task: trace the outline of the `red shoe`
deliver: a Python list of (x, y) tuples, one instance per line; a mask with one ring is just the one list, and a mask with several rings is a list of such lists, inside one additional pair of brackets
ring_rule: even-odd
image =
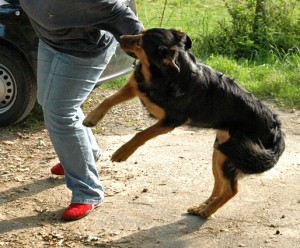
[(89, 213), (97, 207), (100, 205), (98, 204), (85, 204), (75, 203), (71, 203), (68, 208), (66, 208), (62, 216), (62, 219), (71, 221), (72, 220), (77, 220), (82, 218), (89, 214)]
[(55, 175), (64, 175), (64, 170), (61, 163), (58, 163), (51, 168), (51, 173)]

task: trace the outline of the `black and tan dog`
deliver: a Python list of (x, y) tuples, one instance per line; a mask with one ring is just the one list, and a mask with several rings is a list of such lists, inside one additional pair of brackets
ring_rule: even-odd
[(156, 124), (136, 134), (132, 139), (117, 150), (112, 157), (112, 161), (120, 162), (125, 160), (147, 141), (159, 135), (164, 134), (183, 124), (189, 124), (201, 128), (212, 128), (217, 130), (212, 162), (212, 168), (215, 181), (211, 196), (203, 203), (188, 209), (189, 213), (207, 217), (214, 213), (238, 192), (238, 179), (240, 175), (261, 173), (273, 167), (277, 162), (285, 147), (284, 135), (280, 128), (280, 123), (276, 115), (251, 94), (243, 89), (232, 79), (200, 62), (188, 51), (192, 44), (191, 39), (183, 32), (171, 29), (156, 28), (147, 30), (139, 35), (127, 36), (122, 36), (120, 44), (122, 49), (129, 53), (133, 54), (140, 60), (127, 84), (117, 92), (103, 101), (95, 110), (90, 113), (84, 121), (85, 126), (95, 126), (104, 116), (111, 107), (136, 96), (140, 98), (150, 113), (159, 120)]

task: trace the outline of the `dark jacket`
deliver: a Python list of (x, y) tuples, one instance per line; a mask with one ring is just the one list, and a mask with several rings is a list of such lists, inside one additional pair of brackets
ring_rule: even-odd
[(102, 51), (107, 45), (111, 43), (113, 36), (118, 40), (121, 35), (128, 34), (138, 34), (144, 29), (143, 25), (129, 8), (117, 0), (20, 0), (21, 7), (27, 14), (38, 37), (51, 46), (61, 51), (69, 53), (80, 53), (84, 55), (96, 55)]

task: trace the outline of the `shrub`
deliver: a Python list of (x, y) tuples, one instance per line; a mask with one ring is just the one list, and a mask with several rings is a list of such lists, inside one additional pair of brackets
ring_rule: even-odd
[(298, 52), (300, 45), (300, 25), (299, 10), (300, 0), (237, 0), (229, 0), (224, 3), (230, 15), (230, 20), (225, 20), (219, 21), (217, 28), (212, 32), (205, 36), (201, 41), (200, 47), (205, 47), (206, 52), (212, 54), (212, 53), (233, 56), (236, 58), (243, 58), (254, 59), (258, 53), (261, 57), (270, 53), (271, 51), (279, 56), (283, 56), (288, 53)]

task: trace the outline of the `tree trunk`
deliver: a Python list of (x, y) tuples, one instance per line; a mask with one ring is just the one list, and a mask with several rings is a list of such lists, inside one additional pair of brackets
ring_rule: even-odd
[(266, 1), (268, 0), (256, 0), (256, 6), (254, 19), (253, 24), (253, 35), (254, 41), (256, 44), (260, 44), (264, 38), (263, 36), (264, 36), (267, 25)]

